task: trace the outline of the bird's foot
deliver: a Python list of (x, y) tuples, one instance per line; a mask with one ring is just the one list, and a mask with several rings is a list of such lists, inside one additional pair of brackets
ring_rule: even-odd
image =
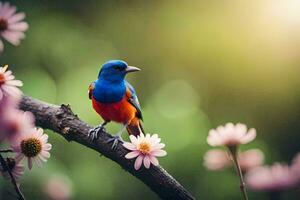
[(99, 133), (102, 133), (100, 132), (105, 131), (105, 129), (103, 125), (100, 125), (94, 128), (89, 131), (88, 137), (91, 141), (95, 141), (93, 140), (98, 139), (99, 135)]
[(113, 143), (111, 149), (116, 149), (117, 146), (119, 142), (123, 143), (124, 141), (121, 136), (117, 134), (117, 135), (111, 137), (113, 138), (110, 138), (107, 142), (107, 143), (111, 143), (112, 142)]

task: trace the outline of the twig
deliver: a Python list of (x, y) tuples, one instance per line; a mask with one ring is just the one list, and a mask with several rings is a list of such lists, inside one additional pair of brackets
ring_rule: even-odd
[(0, 162), (3, 168), (3, 170), (7, 170), (7, 171), (9, 174), (11, 181), (18, 196), (18, 199), (21, 200), (25, 200), (25, 198), (20, 189), (11, 171), (7, 165), (5, 160), (1, 154), (0, 155)]
[(11, 149), (0, 149), (0, 153), (10, 153), (14, 151)]
[(118, 144), (115, 150), (111, 150), (111, 145), (107, 142), (113, 137), (105, 131), (100, 132), (100, 137), (95, 141), (91, 141), (88, 136), (89, 130), (94, 128), (79, 119), (71, 110), (69, 105), (63, 105), (59, 106), (46, 103), (24, 95), (19, 107), (23, 110), (32, 112), (35, 116), (37, 125), (43, 128), (52, 130), (58, 133), (69, 141), (75, 141), (98, 152), (103, 155), (119, 164), (124, 169), (142, 181), (158, 195), (161, 199), (172, 200), (190, 200), (195, 199), (187, 190), (160, 166), (153, 166), (149, 169), (141, 169), (136, 171), (133, 166), (135, 161), (126, 159), (125, 156), (128, 152), (121, 144)]

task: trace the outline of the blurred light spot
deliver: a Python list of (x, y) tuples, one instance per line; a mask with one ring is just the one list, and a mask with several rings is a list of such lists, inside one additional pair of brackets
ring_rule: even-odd
[(266, 13), (271, 17), (273, 22), (277, 23), (281, 23), (283, 25), (288, 26), (295, 25), (300, 23), (300, 1), (298, 0), (269, 0), (266, 5)]
[(63, 175), (55, 175), (51, 177), (50, 177), (44, 187), (44, 191), (47, 196), (52, 200), (66, 200), (71, 199), (72, 193), (72, 184), (71, 180), (67, 177)]
[(174, 80), (167, 83), (160, 88), (155, 95), (154, 100), (156, 108), (164, 117), (169, 118), (183, 118), (193, 114), (197, 112), (199, 104), (200, 98), (196, 91), (184, 80)]

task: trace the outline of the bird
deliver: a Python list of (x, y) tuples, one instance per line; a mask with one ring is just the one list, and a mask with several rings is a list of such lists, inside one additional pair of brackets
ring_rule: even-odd
[(97, 80), (96, 80), (89, 85), (88, 91), (89, 99), (91, 99), (93, 108), (101, 117), (105, 121), (98, 126), (90, 130), (89, 137), (92, 141), (99, 137), (98, 135), (109, 122), (115, 122), (123, 125), (120, 131), (107, 142), (113, 142), (112, 148), (116, 148), (119, 141), (124, 142), (121, 136), (126, 128), (129, 135), (137, 136), (145, 132), (141, 123), (143, 119), (141, 108), (137, 95), (133, 86), (125, 80), (125, 76), (129, 73), (139, 71), (141, 70), (136, 67), (128, 65), (125, 61), (119, 60), (109, 60), (103, 64), (99, 72)]

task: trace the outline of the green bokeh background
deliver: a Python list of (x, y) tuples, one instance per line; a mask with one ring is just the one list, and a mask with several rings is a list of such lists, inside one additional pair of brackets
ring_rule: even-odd
[[(102, 63), (110, 59), (122, 59), (133, 65), (142, 68), (141, 72), (130, 74), (127, 78), (136, 88), (143, 111), (145, 128), (147, 132), (159, 134), (166, 146), (168, 156), (160, 159), (160, 163), (198, 199), (240, 199), (238, 180), (233, 170), (226, 170), (222, 172), (209, 172), (203, 166), (203, 154), (210, 148), (206, 142), (209, 129), (228, 122), (240, 122), (257, 129), (258, 135), (256, 141), (242, 147), (243, 149), (256, 148), (262, 149), (266, 156), (266, 163), (271, 164), (276, 161), (289, 163), (295, 154), (300, 151), (300, 114), (300, 3), (294, 0), (264, 0), (242, 1), (236, 0), (188, 1), (99, 1), (93, 0), (79, 1), (37, 0), (15, 1), (10, 2), (26, 13), (26, 20), (30, 26), (25, 39), (18, 48), (5, 42), (5, 50), (0, 59), (0, 65), (9, 64), (17, 78), (24, 82), (23, 90), (25, 94), (56, 104), (68, 103), (81, 118), (90, 124), (97, 125), (102, 121), (92, 109), (87, 93), (88, 84), (95, 80)], [(47, 130), (52, 144), (51, 159), (41, 168), (28, 171), (21, 180), (21, 187), (28, 199), (48, 199), (43, 188), (52, 177), (59, 175), (65, 177), (72, 188), (72, 199), (135, 199), (153, 200), (159, 198), (143, 184), (111, 161), (88, 149), (75, 143), (68, 143), (59, 136)], [(0, 199), (13, 199), (14, 195), (11, 185), (1, 179), (0, 184)], [(249, 191), (250, 199), (266, 199), (266, 194), (259, 192)], [(286, 191), (282, 199), (297, 199), (297, 191)], [(107, 129), (112, 133), (118, 132), (120, 125), (110, 124)]]

